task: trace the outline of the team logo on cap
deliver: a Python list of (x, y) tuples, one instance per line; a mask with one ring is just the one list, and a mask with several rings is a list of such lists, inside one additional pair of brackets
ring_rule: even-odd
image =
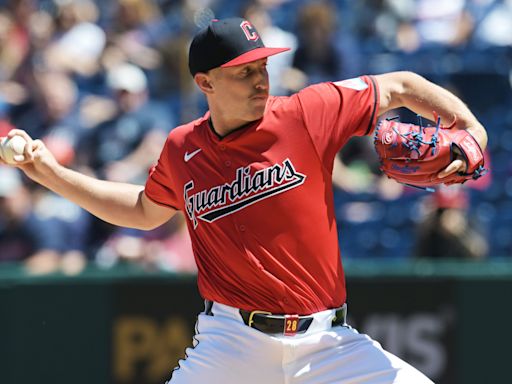
[(244, 33), (246, 37), (249, 41), (256, 41), (260, 38), (256, 30), (249, 21), (245, 20), (240, 24), (240, 26)]

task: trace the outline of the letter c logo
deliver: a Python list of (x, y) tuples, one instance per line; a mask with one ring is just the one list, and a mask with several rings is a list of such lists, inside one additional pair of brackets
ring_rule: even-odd
[(240, 25), (240, 26), (244, 33), (246, 37), (249, 41), (257, 41), (259, 38), (259, 36), (252, 24), (250, 23), (246, 20), (244, 20)]

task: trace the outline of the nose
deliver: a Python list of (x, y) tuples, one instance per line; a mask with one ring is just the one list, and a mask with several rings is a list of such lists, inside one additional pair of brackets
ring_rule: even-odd
[(265, 68), (261, 70), (260, 70), (257, 77), (255, 88), (261, 91), (267, 91), (269, 88), (269, 83), (268, 74), (266, 68)]

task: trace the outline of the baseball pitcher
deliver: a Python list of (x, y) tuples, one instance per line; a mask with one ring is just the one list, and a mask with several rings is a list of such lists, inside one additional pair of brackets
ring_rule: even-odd
[[(346, 324), (347, 296), (337, 234), (331, 179), (334, 156), (353, 135), (373, 135), (380, 115), (394, 108), (404, 106), (430, 119), (434, 110), (446, 122), (455, 121), (452, 132), (463, 132), (475, 154), (471, 161), (455, 152), (440, 163), (435, 177), (418, 184), (424, 186), (455, 173), (467, 174), (479, 168), (479, 155), (486, 146), (486, 131), (464, 104), (451, 93), (413, 73), (398, 72), (316, 84), (288, 97), (270, 97), (266, 58), (287, 49), (264, 47), (258, 32), (248, 21), (237, 18), (213, 21), (193, 38), (189, 54), (189, 68), (195, 82), (207, 99), (209, 110), (204, 116), (171, 131), (145, 186), (108, 182), (91, 178), (59, 165), (41, 141), (30, 138), (24, 131), (12, 130), (8, 137), (19, 136), (26, 140), (24, 159), (15, 164), (35, 181), (77, 203), (98, 217), (115, 225), (146, 229), (154, 228), (166, 222), (178, 209), (185, 214), (198, 268), (198, 285), (206, 307), (198, 317), (193, 345), (173, 372), (170, 384), (213, 383), (224, 384), (253, 383), (426, 384), (432, 382), (415, 368), (385, 350), (374, 340)], [(387, 133), (383, 144), (391, 145), (393, 140), (409, 133), (396, 127), (397, 133)], [(422, 156), (411, 155), (402, 165), (408, 174)], [(395, 125), (389, 124), (379, 130), (381, 136)]]

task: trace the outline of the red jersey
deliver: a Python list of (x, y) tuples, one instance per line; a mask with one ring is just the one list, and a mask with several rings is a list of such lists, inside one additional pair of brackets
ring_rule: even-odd
[(275, 313), (309, 314), (342, 305), (346, 299), (345, 283), (339, 249), (331, 179), (334, 157), (351, 136), (368, 134), (373, 128), (377, 119), (378, 91), (375, 81), (367, 76), (338, 82), (313, 85), (289, 97), (269, 97), (263, 118), (236, 130), (221, 138), (213, 130), (209, 122), (209, 112), (202, 118), (174, 129), (169, 135), (158, 162), (151, 172), (146, 184), (145, 194), (155, 203), (181, 210), (185, 213), (198, 270), (198, 287), (203, 298), (247, 310), (263, 310)]

